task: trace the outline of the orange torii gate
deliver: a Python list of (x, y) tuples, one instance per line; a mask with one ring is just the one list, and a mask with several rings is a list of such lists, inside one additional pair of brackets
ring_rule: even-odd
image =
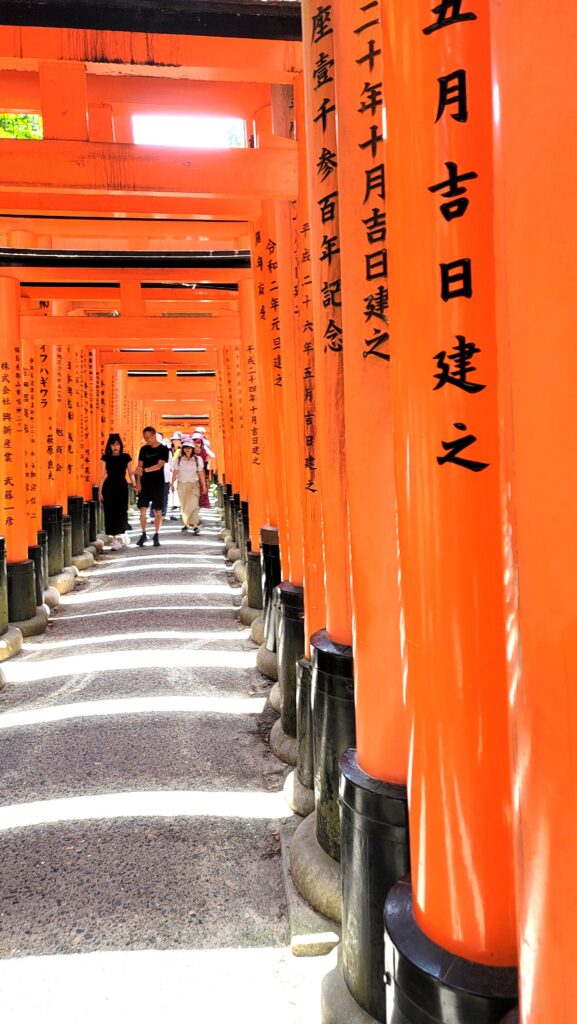
[[(572, 365), (574, 360), (573, 164), (571, 74), (576, 20), (568, 0), (546, 16), (534, 0), (520, 6), (474, 0), (302, 1), (303, 41), (211, 35), (226, 20), (216, 0), (202, 11), (206, 36), (185, 35), (186, 18), (172, 33), (155, 33), (153, 11), (132, 31), (133, 0), (122, 5), (122, 30), (104, 30), (86, 4), (84, 28), (18, 25), (18, 3), (5, 2), (14, 24), (0, 27), (0, 109), (43, 114), (44, 141), (0, 140), (0, 349), (3, 413), (1, 529), (8, 549), (11, 618), (33, 620), (40, 508), (71, 508), (79, 537), (79, 507), (91, 499), (91, 465), (109, 428), (122, 424), (134, 446), (143, 421), (160, 417), (184, 429), (202, 415), (213, 435), (232, 551), (248, 564), (249, 608), (258, 610), (263, 559), (269, 654), (278, 642), (293, 671), (295, 654), (314, 654), (313, 700), (305, 685), (311, 666), (301, 659), (299, 705), (282, 671), (281, 731), (306, 793), (292, 793), (293, 807), (311, 806), (314, 760), (316, 819), (305, 818), (301, 832), (333, 886), (328, 912), (338, 916), (343, 882), (343, 968), (325, 986), (324, 1011), (396, 1024), (498, 1023), (512, 1007), (524, 1024), (571, 1020), (574, 887), (571, 755), (574, 642)], [(245, 120), (250, 147), (222, 153), (134, 146), (132, 116), (166, 111), (227, 113)], [(273, 612), (279, 599), (300, 617), (304, 586), (305, 633), (301, 651), (287, 650), (286, 620), (277, 634)], [(246, 254), (246, 266), (208, 265), (222, 250)], [(36, 472), (28, 453), (50, 438), (45, 474)], [(239, 2), (241, 23), (248, 10), (298, 6)], [(292, 846), (294, 879), (301, 889), (298, 834)], [(555, 356), (542, 354), (545, 322)], [(36, 17), (48, 19), (58, 0), (48, 0)], [(519, 948), (521, 1007), (515, 1010)], [(50, 537), (63, 531), (55, 512)], [(535, 288), (535, 252), (543, 256)], [(192, 250), (199, 265), (183, 265)]]

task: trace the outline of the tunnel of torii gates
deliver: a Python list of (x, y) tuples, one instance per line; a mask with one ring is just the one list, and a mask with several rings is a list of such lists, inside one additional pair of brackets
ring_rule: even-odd
[[(224, 517), (223, 539), (247, 588), (244, 616), (260, 613), (259, 667), (279, 680), (281, 716), (270, 740), (296, 760), (293, 801), (316, 809), (299, 827), (292, 848), (292, 874), (306, 899), (343, 921), (341, 987), (326, 985), (325, 1001), (350, 999), (360, 1017), (393, 1023), (571, 1022), (577, 986), (571, 967), (577, 945), (575, 731), (577, 727), (575, 338), (576, 136), (577, 94), (573, 82), (577, 5), (565, 0), (546, 9), (536, 0), (360, 0), (284, 3), (225, 2), (160, 5), (165, 17), (132, 4), (57, 4), (4, 3), (0, 33), (0, 103), (4, 111), (43, 114), (43, 140), (0, 139), (0, 359), (2, 418), (2, 656), (18, 651), (15, 633), (32, 631), (49, 584), (58, 586), (101, 526), (93, 492), (108, 431), (120, 431), (127, 449), (136, 454), (147, 422), (166, 435), (204, 425), (215, 454), (211, 476)], [(139, 112), (235, 115), (247, 124), (248, 148), (205, 151), (134, 145), (131, 117)], [(336, 903), (322, 904), (322, 875), (327, 887), (337, 878)], [(316, 870), (299, 872), (305, 844)]]

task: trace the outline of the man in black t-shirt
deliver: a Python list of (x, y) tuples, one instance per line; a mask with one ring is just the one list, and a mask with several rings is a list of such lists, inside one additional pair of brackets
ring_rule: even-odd
[(142, 533), (136, 544), (142, 547), (147, 540), (146, 527), (146, 517), (148, 505), (152, 503), (155, 530), (153, 538), (153, 546), (160, 546), (159, 533), (163, 515), (164, 485), (164, 467), (169, 459), (168, 449), (158, 441), (155, 428), (148, 425), (143, 431), (144, 443), (139, 452), (136, 474), (136, 488), (138, 495), (137, 505), (140, 510), (140, 519)]

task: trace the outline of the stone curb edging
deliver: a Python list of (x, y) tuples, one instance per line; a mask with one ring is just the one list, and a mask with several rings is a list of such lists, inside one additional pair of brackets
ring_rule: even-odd
[(294, 883), (300, 895), (322, 914), (332, 920), (340, 923), (342, 919), (341, 875), (340, 864), (332, 859), (321, 847), (316, 838), (316, 812), (303, 820), (296, 830), (291, 846), (291, 872)]
[(9, 625), (7, 630), (0, 636), (0, 662), (7, 660), (21, 651), (23, 640), (23, 635), (19, 628)]

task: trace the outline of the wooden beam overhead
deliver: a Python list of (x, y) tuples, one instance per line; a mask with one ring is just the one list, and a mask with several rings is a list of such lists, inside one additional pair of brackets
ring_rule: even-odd
[(108, 32), (175, 33), (197, 36), (229, 37), (256, 40), (301, 40), (300, 2), (269, 0), (265, 3), (256, 0), (101, 0), (97, 6), (90, 0), (45, 0), (40, 4), (35, 0), (2, 0), (2, 23), (8, 25), (53, 26), (103, 30)]
[(88, 279), (92, 285), (98, 282), (104, 282), (110, 285), (125, 280), (138, 280), (142, 282), (151, 282), (160, 287), (172, 281), (175, 285), (182, 283), (204, 285), (219, 283), (231, 286), (242, 280), (251, 279), (251, 271), (239, 269), (224, 270), (215, 268), (203, 269), (170, 269), (124, 268), (120, 269), (73, 267), (3, 266), (1, 270), (1, 277), (12, 277), (24, 283), (72, 283), (76, 281), (86, 283)]
[[(0, 69), (37, 71), (40, 60), (72, 60), (85, 62), (89, 73), (117, 75), (121, 64), (123, 75), (143, 75), (179, 79), (192, 79), (209, 81), (290, 84), (302, 69), (302, 47), (299, 43), (252, 38), (246, 39), (239, 46), (236, 38), (226, 38), (179, 35), (175, 31), (169, 35), (149, 34), (142, 30), (110, 32), (95, 30), (55, 27), (43, 27), (32, 21), (27, 25), (15, 10), (13, 20), (8, 20), (7, 2), (3, 0), (0, 33)], [(28, 0), (29, 9), (37, 14), (42, 5), (35, 0)], [(96, 19), (100, 17), (100, 6), (94, 6), (91, 1)]]
[(89, 195), (63, 191), (59, 192), (16, 192), (6, 189), (0, 192), (0, 213), (13, 213), (25, 216), (50, 214), (55, 217), (77, 214), (87, 217), (98, 217), (115, 214), (119, 219), (137, 217), (145, 219), (155, 217), (160, 221), (164, 219), (183, 218), (192, 222), (210, 219), (247, 221), (259, 219), (262, 213), (262, 205), (259, 197), (204, 199), (195, 198), (192, 204), (190, 199), (177, 196), (140, 196), (126, 194), (96, 194)]
[(39, 342), (104, 344), (109, 348), (111, 343), (132, 343), (137, 342), (143, 346), (159, 341), (171, 342), (173, 346), (206, 342), (211, 345), (234, 344), (240, 342), (240, 329), (239, 318), (235, 316), (212, 318), (174, 318), (137, 316), (101, 317), (35, 316), (24, 313), (20, 318), (22, 339)]
[[(110, 217), (88, 218), (70, 216), (62, 218), (50, 217), (24, 217), (0, 212), (0, 234), (25, 231), (38, 235), (51, 235), (53, 242), (52, 247), (58, 249), (57, 238), (89, 238), (109, 240), (145, 237), (163, 243), (170, 239), (187, 243), (189, 248), (207, 248), (222, 249), (237, 248), (228, 243), (250, 233), (248, 223), (236, 221), (190, 221), (144, 218), (135, 219)], [(164, 244), (157, 244), (155, 249), (162, 249)]]
[[(135, 113), (148, 114), (191, 114), (234, 117), (251, 121), (256, 111), (271, 103), (271, 87), (265, 83), (243, 82), (211, 82), (150, 76), (146, 66), (141, 66), (140, 75), (125, 75), (122, 68), (116, 65), (116, 74), (105, 75), (92, 73), (86, 77), (88, 106), (106, 104), (130, 116)], [(9, 112), (40, 113), (40, 93), (39, 76), (36, 71), (0, 71), (0, 109)]]
[(260, 199), (296, 199), (298, 187), (296, 142), (291, 148), (274, 149), (182, 150), (114, 143), (105, 143), (20, 140), (0, 139), (0, 191), (42, 192), (79, 191), (90, 195), (98, 193), (158, 196), (167, 195), (202, 199), (252, 197), (257, 192)]

